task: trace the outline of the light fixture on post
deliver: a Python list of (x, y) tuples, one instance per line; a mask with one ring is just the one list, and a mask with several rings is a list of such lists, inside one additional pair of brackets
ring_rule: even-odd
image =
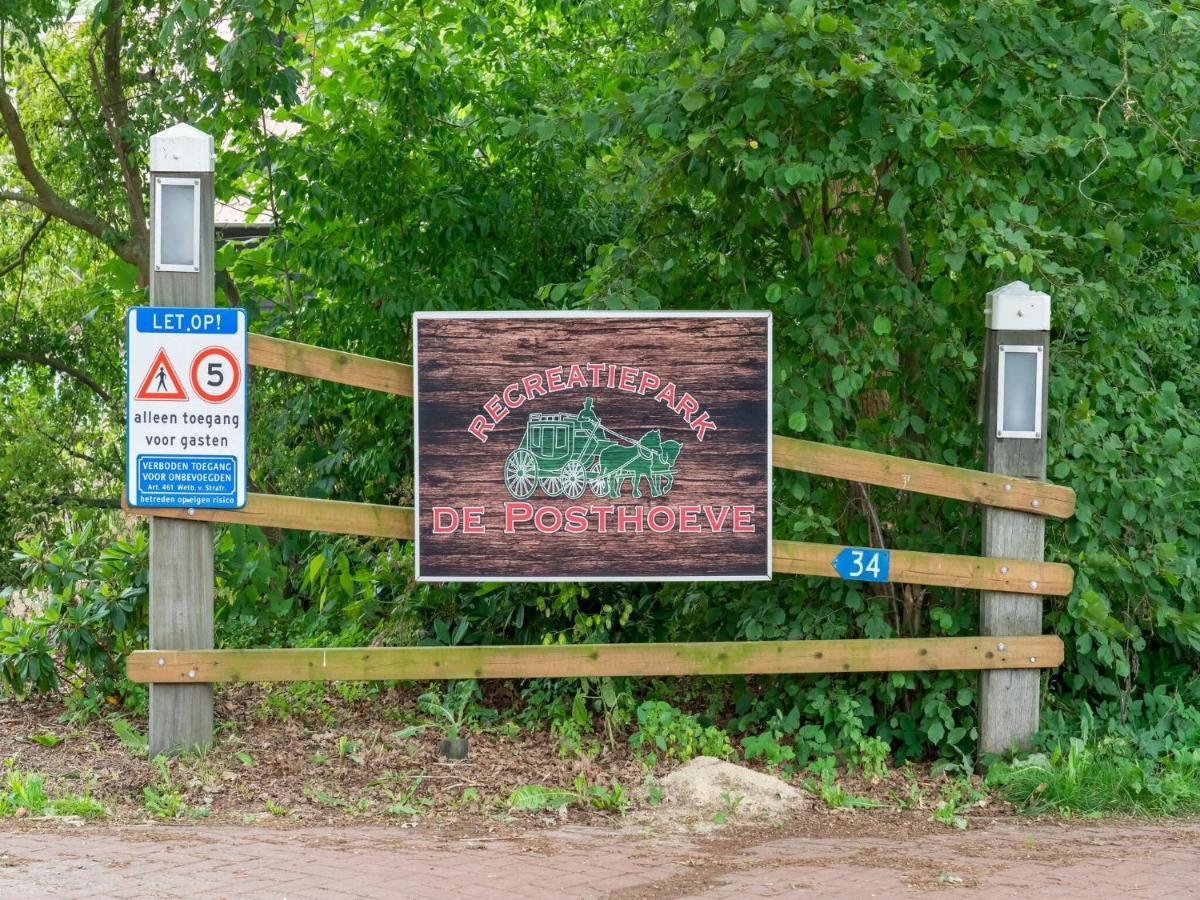
[(1028, 438), (1037, 439), (1041, 437), (1041, 416), (1042, 384), (1044, 376), (1044, 354), (1041, 345), (1012, 345), (1000, 344), (998, 348), (997, 438)]
[(199, 179), (189, 178), (159, 177), (155, 181), (155, 234), (154, 259), (155, 269), (159, 271), (199, 272)]
[[(1010, 342), (1012, 336), (998, 341), (995, 354), (996, 374), (994, 418), (996, 439), (1042, 439), (1044, 432), (1046, 350), (1044, 341), (1031, 335), (1018, 343)], [(1032, 290), (1023, 282), (1012, 282), (988, 294), (987, 325), (990, 332), (1048, 332), (1050, 324), (1050, 298), (1048, 294)]]
[(159, 272), (199, 273), (201, 269), (202, 182), (199, 173), (213, 173), (213, 139), (189, 125), (182, 123), (151, 137), (151, 155), (153, 227), (153, 268)]

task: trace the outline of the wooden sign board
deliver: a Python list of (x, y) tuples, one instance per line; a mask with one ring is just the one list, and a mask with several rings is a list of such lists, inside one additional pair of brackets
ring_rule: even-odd
[(771, 572), (771, 321), (769, 313), (417, 313), (414, 318), (416, 573), (420, 581), (634, 581), (770, 579)]

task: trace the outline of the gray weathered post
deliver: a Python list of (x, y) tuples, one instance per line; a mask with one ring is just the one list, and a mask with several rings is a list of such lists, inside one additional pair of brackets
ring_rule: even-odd
[[(210, 307), (214, 305), (214, 158), (212, 137), (182, 122), (150, 138), (151, 247), (150, 298), (152, 306), (185, 307)], [(149, 648), (153, 649), (211, 649), (213, 645), (213, 545), (211, 524), (166, 518), (150, 518)], [(149, 748), (151, 756), (211, 745), (213, 729), (212, 687), (208, 684), (150, 684)], [(169, 249), (159, 252), (160, 245), (182, 239), (196, 251)], [(161, 190), (173, 187), (171, 215), (166, 215)], [(195, 208), (186, 206), (187, 187), (195, 188), (190, 197)]]
[[(1018, 280), (988, 293), (983, 420), (985, 429), (986, 469), (994, 473), (1044, 480), (1046, 475), (1050, 297)], [(979, 756), (1027, 748), (1039, 726), (1039, 669), (981, 671), (978, 711)], [(1044, 518), (1035, 511), (1039, 501), (1033, 499), (1030, 513), (985, 507), (983, 523), (983, 555), (1044, 561)], [(981, 635), (1016, 635), (1042, 633), (1042, 601), (1041, 596), (984, 591), (981, 596)]]

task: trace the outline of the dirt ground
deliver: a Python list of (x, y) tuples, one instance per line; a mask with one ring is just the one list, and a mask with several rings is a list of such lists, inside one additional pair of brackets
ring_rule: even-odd
[[(334, 688), (297, 696), (278, 686), (241, 685), (224, 687), (216, 696), (217, 735), (213, 749), (156, 765), (124, 742), (110, 722), (93, 720), (76, 726), (60, 720), (64, 711), (59, 703), (0, 701), (0, 757), (18, 771), (42, 773), (51, 798), (67, 793), (91, 796), (105, 804), (108, 824), (135, 824), (164, 818), (147, 807), (147, 791), (179, 796), (178, 819), (283, 827), (379, 823), (484, 828), (491, 833), (568, 824), (610, 824), (651, 809), (653, 789), (674, 766), (663, 762), (648, 770), (620, 736), (610, 744), (603, 735), (585, 735), (583, 753), (565, 744), (547, 729), (522, 727), (500, 720), (470, 730), (470, 756), (462, 762), (447, 762), (436, 751), (442, 732), (434, 728), (413, 731), (428, 720), (417, 708), (415, 691), (396, 688), (376, 697), (339, 694)], [(848, 776), (840, 784), (849, 792), (893, 809), (898, 828), (937, 829), (929, 818), (948, 779), (911, 766), (874, 781)], [(592, 787), (609, 794), (609, 803), (576, 802), (558, 809), (522, 811), (510, 802), (515, 789), (530, 785), (569, 790)], [(746, 824), (741, 792), (730, 797), (721, 824)], [(843, 821), (818, 801), (804, 804), (803, 814), (830, 825)], [(993, 815), (1005, 807), (986, 801), (963, 811), (964, 816)], [(146, 721), (131, 720), (132, 729), (144, 736)], [(705, 810), (700, 825), (710, 824), (715, 811)], [(503, 709), (505, 697), (492, 697), (492, 705)], [(612, 796), (614, 782), (620, 786), (619, 799)]]

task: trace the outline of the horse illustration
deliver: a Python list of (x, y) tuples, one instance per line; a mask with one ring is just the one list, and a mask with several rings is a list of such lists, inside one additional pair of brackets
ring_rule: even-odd
[(672, 440), (662, 441), (660, 432), (656, 429), (645, 433), (642, 438), (631, 445), (615, 445), (602, 450), (599, 457), (601, 470), (604, 474), (606, 496), (613, 498), (620, 497), (627, 478), (631, 483), (633, 498), (641, 498), (640, 482), (645, 477), (652, 497), (657, 498), (667, 493), (673, 484), (674, 464), (681, 447), (679, 442)]

